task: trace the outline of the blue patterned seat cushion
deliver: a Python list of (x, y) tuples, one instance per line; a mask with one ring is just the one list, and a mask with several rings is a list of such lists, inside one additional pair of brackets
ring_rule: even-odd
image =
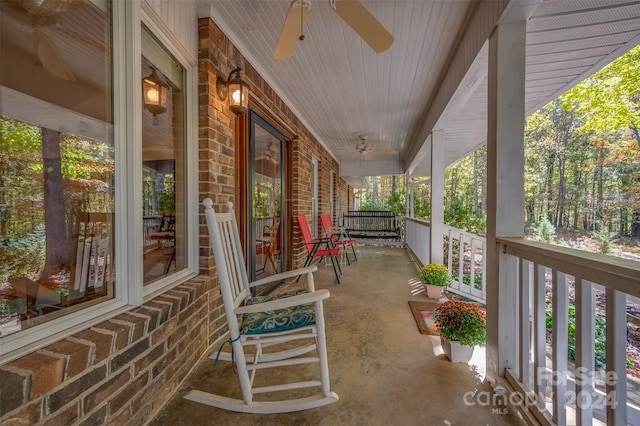
[[(278, 310), (256, 313), (248, 313), (243, 315), (240, 330), (240, 334), (257, 334), (289, 330), (315, 324), (315, 307), (313, 303)], [(266, 302), (282, 298), (291, 297), (300, 294), (309, 293), (308, 289), (301, 289), (277, 295), (255, 296), (247, 302), (248, 305)]]
[(258, 303), (262, 303), (272, 301), (278, 299), (290, 297), (295, 296), (300, 294), (309, 293), (309, 289), (299, 289), (279, 294), (271, 295), (264, 295), (254, 296), (245, 303), (248, 305), (250, 305)]

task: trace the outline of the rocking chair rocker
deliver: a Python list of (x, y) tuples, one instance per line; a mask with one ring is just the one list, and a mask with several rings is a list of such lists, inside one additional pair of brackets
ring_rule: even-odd
[[(230, 336), (227, 342), (232, 346), (232, 352), (214, 354), (209, 358), (235, 362), (244, 399), (234, 399), (197, 390), (189, 391), (183, 398), (224, 409), (247, 413), (280, 413), (298, 411), (326, 405), (338, 400), (338, 395), (330, 391), (329, 376), (324, 325), (323, 300), (329, 297), (328, 290), (314, 291), (313, 273), (318, 267), (313, 266), (274, 275), (249, 283), (244, 265), (242, 250), (232, 205), (228, 203), (228, 213), (214, 213), (212, 199), (205, 199), (203, 203), (211, 242), (213, 248)], [(304, 364), (319, 363), (319, 380), (277, 384), (261, 387), (253, 387), (255, 375), (258, 370)], [(276, 296), (252, 296), (251, 288), (275, 281), (296, 277), (302, 275), (307, 275), (308, 288), (289, 292)], [(303, 398), (274, 401), (253, 401), (254, 394), (289, 390), (310, 387), (321, 387), (317, 394)], [(313, 351), (317, 352), (308, 356), (301, 356)], [(277, 347), (285, 343), (284, 349)]]

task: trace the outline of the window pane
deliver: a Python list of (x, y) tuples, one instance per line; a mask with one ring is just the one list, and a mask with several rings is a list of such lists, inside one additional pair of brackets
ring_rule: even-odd
[(4, 2), (1, 15), (0, 60), (0, 255), (0, 335), (4, 336), (113, 297), (113, 274), (115, 263), (113, 254), (114, 160), (112, 109), (111, 13), (108, 2), (96, 7), (92, 2)]
[(184, 96), (183, 89), (184, 69), (160, 44), (147, 30), (143, 28), (142, 45), (142, 85), (144, 105), (142, 113), (143, 187), (144, 268), (144, 285), (148, 284), (184, 268), (185, 264), (185, 206), (184, 202), (185, 190)]

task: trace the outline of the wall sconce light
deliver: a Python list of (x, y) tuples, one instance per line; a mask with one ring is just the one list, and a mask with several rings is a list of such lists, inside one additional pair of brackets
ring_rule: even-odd
[(155, 68), (152, 68), (152, 73), (148, 76), (143, 78), (142, 82), (144, 103), (144, 107), (154, 115), (154, 117), (159, 114), (166, 112), (167, 95), (168, 91), (168, 85), (163, 82), (157, 74)]
[[(220, 100), (224, 101), (229, 97), (230, 110), (237, 115), (242, 115), (248, 111), (249, 85), (241, 77), (242, 68), (238, 67), (231, 71), (226, 81), (218, 76), (216, 82), (216, 91)], [(234, 74), (235, 76), (231, 78)]]

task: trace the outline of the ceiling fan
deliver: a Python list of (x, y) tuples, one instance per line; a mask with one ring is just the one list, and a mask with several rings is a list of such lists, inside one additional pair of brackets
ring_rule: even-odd
[(256, 161), (265, 160), (270, 161), (275, 165), (279, 164), (278, 159), (278, 152), (272, 147), (272, 143), (269, 143), (262, 154), (258, 154), (255, 159)]
[[(376, 53), (380, 53), (388, 49), (394, 41), (394, 38), (370, 12), (357, 0), (329, 0), (330, 6)], [(302, 29), (310, 8), (310, 0), (292, 0), (284, 24), (281, 30), (280, 37), (274, 52), (274, 58), (278, 60), (287, 60), (292, 56), (298, 40), (304, 40)]]
[(89, 0), (5, 0), (0, 2), (3, 14), (8, 13), (13, 19), (12, 23), (20, 30), (34, 37), (38, 59), (40, 63), (48, 73), (62, 80), (69, 81), (77, 80), (70, 67), (65, 61), (55, 42), (41, 30), (45, 27), (63, 31), (65, 35), (83, 41), (83, 37), (69, 30), (57, 27), (59, 15), (65, 12), (90, 6)]
[(376, 144), (371, 145), (366, 143), (366, 136), (360, 136), (361, 142), (355, 146), (357, 152), (361, 153), (361, 157), (368, 161), (372, 159), (372, 153), (391, 155), (398, 154), (398, 151), (394, 150), (382, 149), (378, 148)]

